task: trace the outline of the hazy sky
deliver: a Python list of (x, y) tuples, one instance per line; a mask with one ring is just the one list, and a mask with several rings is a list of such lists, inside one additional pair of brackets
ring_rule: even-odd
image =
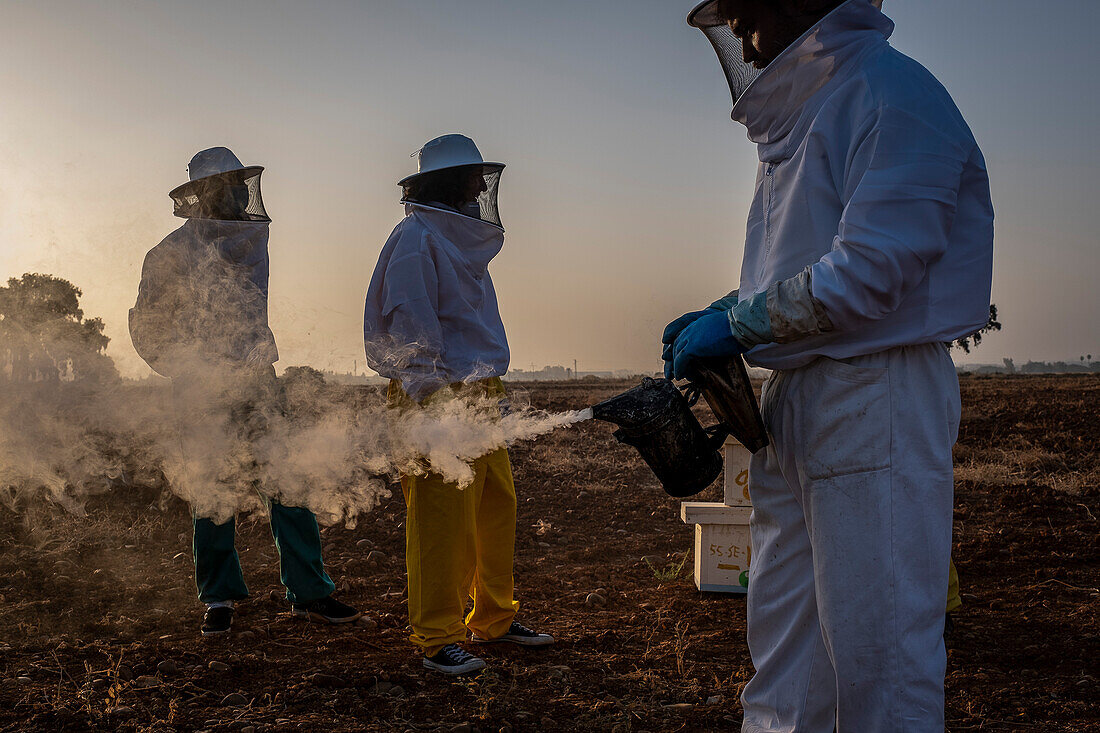
[[(106, 319), (112, 354), (126, 375), (146, 374), (125, 331), (145, 252), (183, 222), (173, 217), (167, 191), (184, 181), (190, 155), (212, 145), (229, 145), (245, 163), (265, 165), (264, 198), (271, 216), (271, 319), (285, 366), (304, 363), (346, 371), (363, 364), (361, 326), (363, 297), (378, 251), (403, 213), (395, 181), (416, 168), (411, 152), (439, 133), (463, 132), (475, 138), (486, 157), (507, 162), (500, 198), (508, 242), (492, 268), (516, 368), (578, 362), (581, 369), (659, 368), (659, 334), (667, 321), (736, 287), (756, 157), (743, 129), (729, 120), (729, 94), (709, 43), (683, 22), (692, 0), (553, 0), (404, 0), (400, 2), (111, 2), (5, 1), (0, 39), (0, 277), (38, 270), (69, 278), (84, 290), (85, 311)], [(898, 23), (893, 43), (928, 66), (950, 90), (982, 145), (989, 165), (997, 217), (994, 297), (1006, 325), (968, 360), (1074, 359), (1089, 352), (1100, 358), (1100, 299), (1096, 187), (1100, 57), (1095, 39), (1100, 3), (1095, 0), (885, 0), (885, 11)]]

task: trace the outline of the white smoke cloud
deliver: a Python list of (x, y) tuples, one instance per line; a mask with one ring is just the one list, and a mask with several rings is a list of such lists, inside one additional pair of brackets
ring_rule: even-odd
[(501, 417), (497, 396), (478, 395), (437, 401), (412, 409), (393, 409), (371, 388), (342, 387), (304, 379), (285, 379), (276, 393), (274, 382), (258, 388), (253, 380), (229, 380), (215, 387), (208, 378), (196, 391), (169, 385), (80, 384), (2, 385), (0, 398), (0, 500), (16, 511), (33, 501), (47, 499), (79, 514), (90, 497), (129, 485), (157, 485), (162, 474), (170, 491), (188, 503), (196, 514), (222, 522), (237, 513), (257, 510), (263, 505), (260, 492), (285, 504), (310, 508), (322, 524), (353, 524), (390, 494), (387, 483), (402, 475), (435, 473), (462, 489), (474, 479), (470, 461), (493, 451), (573, 424), (590, 416), (587, 412), (546, 413), (524, 405)]

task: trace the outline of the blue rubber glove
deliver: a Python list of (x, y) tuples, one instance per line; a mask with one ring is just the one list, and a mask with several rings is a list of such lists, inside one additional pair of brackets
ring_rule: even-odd
[(688, 313), (681, 316), (668, 324), (663, 332), (662, 339), (664, 346), (662, 350), (662, 358), (664, 362), (665, 378), (672, 379), (673, 357), (673, 345), (677, 337), (684, 329), (703, 316), (714, 311), (709, 308), (702, 310)]
[(673, 348), (673, 376), (678, 379), (688, 379), (693, 370), (693, 365), (700, 359), (719, 357), (730, 357), (744, 353), (748, 349), (734, 337), (729, 312), (711, 312), (700, 317), (684, 329), (676, 339)]

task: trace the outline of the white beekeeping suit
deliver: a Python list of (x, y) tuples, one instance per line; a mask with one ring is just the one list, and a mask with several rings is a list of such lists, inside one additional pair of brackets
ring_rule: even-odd
[(364, 320), (364, 335), (368, 365), (383, 376), (399, 380), (406, 392), (419, 400), (445, 384), (504, 376), (511, 356), (488, 265), (504, 246), (504, 233), (497, 210), (497, 187), (503, 164), (485, 163), (472, 140), (460, 135), (447, 135), (430, 142), (420, 151), (419, 172), (399, 182), (402, 186), (422, 175), (440, 171), (474, 169), (483, 179), (473, 200), (458, 208), (437, 201), (405, 199), (405, 218), (396, 226), (382, 250), (367, 293)]
[(944, 342), (974, 332), (987, 322), (991, 284), (993, 215), (984, 160), (971, 132), (945, 89), (924, 68), (888, 45), (893, 24), (870, 0), (847, 0), (759, 71), (742, 63), (740, 42), (715, 13), (717, 2), (703, 3), (688, 18), (715, 44), (734, 95), (733, 119), (745, 125), (760, 157), (755, 195), (749, 215), (737, 306), (728, 312), (731, 329), (752, 364), (776, 370), (765, 386), (762, 410), (773, 444), (753, 456), (749, 482), (754, 505), (748, 599), (748, 641), (757, 673), (743, 691), (744, 731), (942, 731), (945, 652), (941, 636), (948, 580), (953, 490), (951, 451), (959, 421), (958, 381)]
[(130, 330), (135, 349), (155, 371), (169, 377), (200, 375), (206, 369), (223, 367), (231, 370), (242, 365), (268, 367), (279, 359), (276, 344), (268, 323), (269, 219), (261, 201), (259, 183), (263, 167), (243, 165), (229, 149), (219, 147), (198, 152), (187, 167), (190, 181), (171, 191), (176, 215), (188, 220), (146, 255), (136, 305), (130, 312)]

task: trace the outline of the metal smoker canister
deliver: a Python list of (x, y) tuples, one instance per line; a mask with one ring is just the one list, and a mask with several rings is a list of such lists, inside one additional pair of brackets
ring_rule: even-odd
[(722, 468), (722, 460), (714, 439), (703, 429), (684, 396), (669, 380), (644, 378), (642, 384), (617, 396), (593, 406), (593, 417), (620, 425), (613, 435), (621, 442), (634, 447), (653, 471), (667, 493), (680, 498), (691, 496), (703, 490), (717, 478)]
[[(621, 442), (635, 447), (661, 483), (667, 493), (680, 499), (699, 493), (713, 482), (722, 470), (721, 448), (727, 435), (732, 435), (753, 452), (767, 445), (768, 441), (744, 363), (740, 357), (730, 360), (710, 360), (698, 369), (698, 377), (687, 389), (689, 397), (685, 397), (670, 380), (645, 378), (641, 385), (592, 407), (593, 417), (619, 425), (614, 436)], [(705, 430), (690, 409), (702, 394), (721, 422)]]

